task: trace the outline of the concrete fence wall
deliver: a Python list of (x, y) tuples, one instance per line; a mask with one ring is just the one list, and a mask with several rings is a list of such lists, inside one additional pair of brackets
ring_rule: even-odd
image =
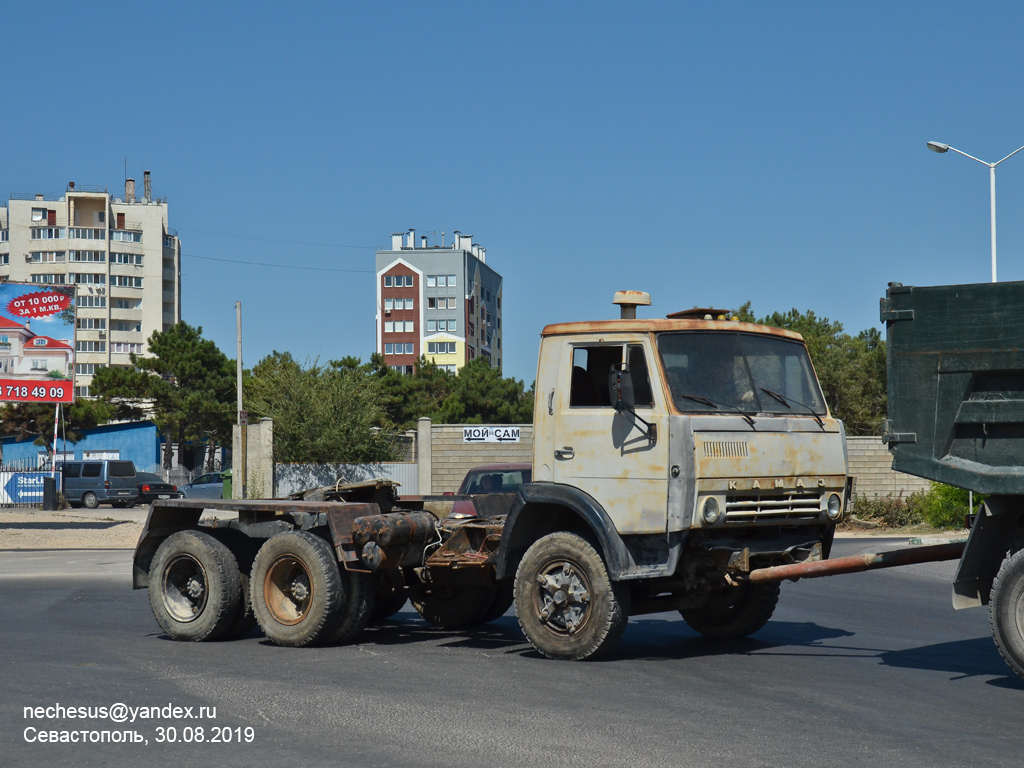
[(870, 497), (893, 495), (901, 495), (906, 496), (916, 491), (927, 491), (931, 485), (930, 481), (911, 475), (891, 470), (892, 458), (885, 443), (878, 437), (847, 437), (847, 445), (850, 474), (854, 476), (854, 494)]
[(418, 469), (416, 463), (398, 462), (368, 464), (275, 464), (275, 497), (281, 498), (297, 492), (337, 483), (349, 483), (375, 479), (392, 479), (400, 485), (399, 493), (403, 495), (418, 495)]
[(475, 466), (493, 463), (531, 463), (533, 456), (533, 426), (528, 424), (520, 425), (507, 425), (519, 429), (519, 442), (491, 443), (465, 442), (463, 435), (464, 426), (480, 426), (476, 425), (433, 425), (429, 419), (423, 418), (418, 421), (419, 492), (424, 495), (456, 491), (467, 472)]

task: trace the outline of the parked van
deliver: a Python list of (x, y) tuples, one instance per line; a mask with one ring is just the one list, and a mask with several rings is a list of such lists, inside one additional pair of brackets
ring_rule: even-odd
[(71, 506), (83, 506), (93, 510), (102, 503), (109, 503), (115, 506), (130, 506), (136, 501), (139, 492), (136, 480), (136, 470), (133, 462), (124, 460), (83, 460), (57, 464), (62, 474), (62, 492)]

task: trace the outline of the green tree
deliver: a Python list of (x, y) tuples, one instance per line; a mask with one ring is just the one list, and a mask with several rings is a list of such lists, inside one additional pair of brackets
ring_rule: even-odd
[(261, 360), (244, 378), (244, 395), (247, 408), (253, 415), (274, 418), (274, 457), (281, 462), (320, 463), (347, 463), (388, 461), (396, 458), (397, 448), (394, 429), (379, 427), (385, 418), (382, 380), (371, 366), (364, 366), (355, 358), (348, 358), (323, 365), (314, 359), (301, 366), (290, 354), (276, 351)]
[(165, 331), (155, 331), (148, 341), (150, 356), (142, 357), (132, 353), (130, 367), (105, 367), (96, 372), (92, 385), (93, 392), (112, 407), (116, 417), (134, 419), (149, 415), (166, 438), (163, 466), (170, 469), (172, 454), (172, 439), (179, 444), (179, 456), (186, 441), (206, 444), (207, 468), (211, 470), (215, 447), (229, 441), (235, 401), (234, 364), (217, 347), (215, 343), (202, 337), (202, 329), (180, 322)]
[(506, 378), (484, 358), (475, 358), (458, 371), (451, 391), (431, 417), (440, 423), (513, 424), (531, 422), (533, 417), (533, 387), (526, 391), (523, 381), (512, 378)]
[[(51, 403), (8, 403), (0, 407), (0, 433), (15, 437), (18, 442), (30, 439), (37, 445), (43, 446), (49, 451), (53, 449), (54, 423), (56, 405)], [(76, 399), (73, 403), (61, 405), (61, 422), (58, 428), (58, 441), (62, 440), (74, 444), (82, 439), (84, 430), (92, 428), (106, 422), (110, 415), (110, 410), (100, 402)]]
[(749, 301), (734, 313), (741, 320), (796, 331), (803, 337), (827, 402), (833, 414), (842, 420), (849, 435), (880, 435), (887, 408), (885, 343), (877, 329), (868, 329), (855, 336), (845, 333), (842, 323), (817, 317), (813, 311), (801, 312), (795, 309), (782, 313), (778, 312), (759, 318), (753, 314)]

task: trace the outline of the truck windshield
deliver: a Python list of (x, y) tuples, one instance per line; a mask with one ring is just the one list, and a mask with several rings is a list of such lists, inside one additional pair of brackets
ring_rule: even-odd
[(805, 347), (798, 342), (778, 337), (746, 333), (697, 331), (658, 334), (658, 347), (676, 408), (684, 412), (713, 412), (717, 410), (749, 412), (825, 415), (826, 408)]

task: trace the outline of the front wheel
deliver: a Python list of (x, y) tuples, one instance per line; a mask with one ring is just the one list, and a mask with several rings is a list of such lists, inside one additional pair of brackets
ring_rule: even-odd
[(99, 505), (99, 500), (95, 493), (87, 492), (82, 496), (82, 502), (85, 507), (91, 510), (97, 509)]
[(690, 628), (706, 636), (716, 638), (733, 638), (747, 636), (761, 629), (771, 617), (779, 599), (780, 587), (779, 583), (748, 584), (726, 588), (713, 593), (703, 607), (679, 611)]
[(599, 656), (612, 648), (624, 632), (628, 620), (629, 590), (611, 581), (602, 558), (590, 543), (575, 533), (557, 532), (541, 538), (530, 547), (520, 563), (515, 577), (514, 598), (518, 619), (523, 632), (539, 653), (553, 659), (582, 660)]
[(233, 626), (242, 598), (239, 569), (235, 557), (225, 545), (206, 533), (194, 530), (183, 530), (173, 534), (163, 541), (155, 554), (149, 573), (149, 597), (154, 616), (162, 629), (175, 640), (207, 641), (224, 637)]
[(990, 600), (990, 621), (994, 639), (1000, 653), (1015, 674), (1024, 679), (1024, 549), (1007, 556), (993, 582)]

